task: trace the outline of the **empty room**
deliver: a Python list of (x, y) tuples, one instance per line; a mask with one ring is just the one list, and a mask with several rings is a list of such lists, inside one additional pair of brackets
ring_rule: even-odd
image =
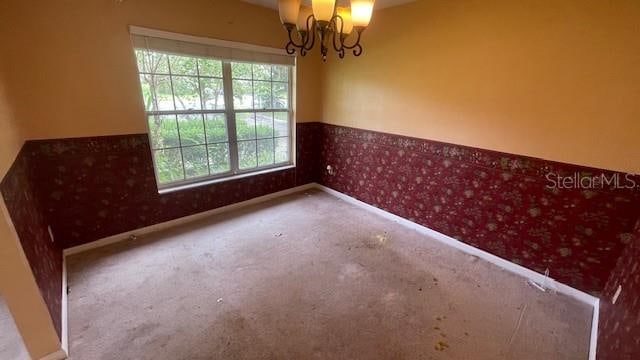
[(631, 0), (58, 0), (0, 1), (0, 360), (404, 359), (409, 360), (640, 360), (640, 2)]

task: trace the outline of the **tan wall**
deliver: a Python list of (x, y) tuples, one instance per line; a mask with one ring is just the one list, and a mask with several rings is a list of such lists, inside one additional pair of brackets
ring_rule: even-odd
[(0, 181), (5, 175), (13, 163), (21, 147), (24, 142), (24, 138), (14, 118), (13, 110), (8, 103), (5, 88), (3, 84), (3, 80), (0, 72)]
[[(3, 198), (0, 193), (0, 293), (7, 303), (31, 356), (36, 359), (57, 351), (61, 347), (56, 332), (46, 306), (34, 278), (6, 209)], [(0, 180), (4, 177), (14, 160), (24, 142), (24, 138), (18, 129), (12, 110), (7, 101), (5, 90), (0, 76)]]
[(423, 1), (375, 12), (370, 27), (364, 34), (365, 53), (362, 57), (331, 62), (325, 70), (323, 105), (323, 120), (329, 123), (388, 132), (603, 168), (640, 173), (640, 25), (640, 2), (635, 0), (604, 1), (600, 0), (519, 0)]
[[(8, 73), (7, 81), (12, 102), (15, 106), (16, 117), (20, 119), (27, 138), (49, 138), (146, 132), (143, 107), (140, 93), (136, 66), (128, 31), (128, 24), (188, 34), (282, 48), (286, 42), (286, 33), (280, 25), (277, 12), (235, 0), (195, 0), (187, 1), (165, 0), (79, 0), (41, 1), (7, 1), (0, 4), (0, 52), (5, 59)], [(313, 81), (319, 79), (320, 63), (315, 58), (300, 60), (298, 73), (304, 73), (306, 77), (298, 79), (297, 121), (320, 121), (320, 90)]]

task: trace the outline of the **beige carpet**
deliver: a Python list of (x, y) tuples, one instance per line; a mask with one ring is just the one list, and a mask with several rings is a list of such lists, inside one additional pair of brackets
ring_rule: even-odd
[(19, 333), (12, 316), (2, 296), (0, 296), (0, 360), (29, 360), (30, 358)]
[(70, 352), (72, 359), (372, 359), (555, 359), (587, 359), (592, 308), (564, 296), (536, 291), (521, 278), (397, 224), (318, 191), (296, 194), (146, 237), (80, 254), (68, 259)]

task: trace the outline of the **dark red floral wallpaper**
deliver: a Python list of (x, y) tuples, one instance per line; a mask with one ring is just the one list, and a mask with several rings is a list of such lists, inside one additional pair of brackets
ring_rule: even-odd
[[(12, 167), (3, 180), (0, 187), (26, 255), (59, 335), (61, 329), (62, 249), (142, 227), (215, 208), (315, 181), (318, 176), (318, 154), (315, 150), (318, 146), (319, 123), (297, 125), (297, 168), (161, 195), (157, 193), (147, 134), (49, 140), (27, 141)], [(47, 226), (51, 226), (56, 242), (51, 242)]]
[[(640, 213), (640, 189), (614, 189), (610, 186), (603, 189), (550, 189), (547, 174), (552, 173), (569, 177), (576, 173), (585, 176), (603, 173), (610, 177), (616, 173), (522, 156), (376, 132), (324, 124), (322, 128), (321, 160), (323, 168), (330, 164), (335, 170), (333, 177), (323, 170), (322, 184), (511, 261), (540, 272), (550, 269), (551, 276), (568, 285), (593, 293), (601, 292), (609, 274), (624, 246), (630, 242), (633, 225)], [(635, 181), (640, 185), (640, 177), (634, 176)]]
[[(204, 211), (315, 181), (509, 260), (540, 272), (550, 269), (551, 276), (564, 283), (592, 293), (610, 295), (612, 283), (624, 278), (630, 289), (637, 289), (636, 264), (627, 259), (638, 258), (637, 245), (632, 246), (634, 222), (640, 217), (640, 190), (608, 186), (592, 189), (552, 188), (548, 175), (585, 178), (603, 173), (608, 179), (617, 176), (623, 186), (631, 179), (640, 185), (640, 176), (626, 178), (624, 174), (426, 140), (318, 123), (297, 123), (296, 168), (163, 194), (157, 192), (147, 134), (67, 139), (28, 141), (2, 185), (2, 190), (25, 250), (56, 324), (59, 329), (60, 306), (61, 249), (180, 217)], [(638, 293), (630, 292), (604, 318), (602, 349), (627, 349), (620, 342), (638, 342), (637, 327), (630, 313), (637, 314)], [(49, 240), (46, 225), (51, 226), (59, 247)], [(624, 248), (624, 256), (607, 284), (607, 280)], [(332, 176), (324, 169), (330, 164), (336, 172)]]
[(52, 242), (47, 229), (48, 223), (39, 200), (35, 193), (32, 181), (34, 177), (33, 170), (23, 149), (19, 154), (0, 185), (0, 190), (4, 199), (11, 218), (23, 248), (25, 255), (28, 260), (38, 286), (47, 306), (58, 334), (61, 335), (61, 307), (62, 285), (62, 249), (57, 242)]
[[(607, 282), (601, 300), (598, 351), (598, 360), (631, 360), (640, 358), (640, 221), (635, 234), (635, 239), (625, 248)], [(619, 285), (623, 288), (615, 304), (611, 303)]]
[(318, 124), (303, 124), (297, 124), (297, 168), (280, 171), (163, 194), (158, 194), (147, 135), (143, 134), (82, 138), (29, 141), (25, 146), (38, 173), (34, 181), (55, 235), (66, 248), (100, 239), (109, 236), (246, 200), (314, 181), (317, 173), (315, 155), (310, 150), (314, 145)]

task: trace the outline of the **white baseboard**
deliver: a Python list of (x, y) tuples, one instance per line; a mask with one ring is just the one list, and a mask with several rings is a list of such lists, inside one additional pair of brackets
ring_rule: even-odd
[(601, 300), (597, 299), (593, 310), (592, 323), (590, 343), (590, 347), (589, 360), (596, 360), (597, 347), (598, 335), (599, 313), (600, 309), (600, 301)]
[(67, 359), (67, 353), (63, 350), (61, 349), (57, 351), (53, 353), (52, 353), (40, 358), (39, 360), (62, 360)]
[(61, 345), (62, 349), (68, 354), (69, 353), (68, 332), (68, 313), (67, 274), (66, 260), (63, 255), (62, 283), (61, 314)]
[(316, 188), (320, 189), (347, 202), (381, 216), (402, 225), (459, 250), (482, 259), (524, 278), (539, 283), (544, 283), (549, 288), (593, 307), (592, 328), (590, 342), (590, 349), (589, 360), (595, 360), (597, 343), (599, 310), (599, 299), (589, 294), (559, 282), (551, 278), (547, 278), (542, 274), (489, 253), (431, 229), (361, 201), (337, 191), (319, 184), (314, 184)]
[(133, 230), (111, 236), (88, 243), (69, 248), (63, 251), (63, 256), (69, 256), (122, 241), (128, 239), (133, 235), (138, 236), (155, 232), (165, 229), (188, 223), (205, 218), (251, 205), (260, 203), (297, 192), (307, 190), (315, 187), (315, 182), (280, 191), (229, 205), (198, 213), (156, 224)]
[[(540, 284), (544, 283), (550, 289), (587, 304), (593, 307), (592, 327), (590, 343), (590, 360), (595, 360), (597, 343), (599, 311), (599, 302), (598, 298), (562, 283), (532, 270), (499, 257), (426, 227), (356, 199), (352, 197), (317, 183), (310, 183), (241, 202), (180, 218), (134, 230), (112, 236), (64, 250), (64, 256), (72, 255), (118, 242), (129, 239), (131, 235), (142, 235), (177, 226), (215, 215), (305, 190), (316, 188), (352, 204), (402, 225), (459, 250), (482, 259), (524, 278)], [(66, 334), (66, 268), (64, 272), (63, 312), (65, 316), (63, 320), (63, 334)]]

